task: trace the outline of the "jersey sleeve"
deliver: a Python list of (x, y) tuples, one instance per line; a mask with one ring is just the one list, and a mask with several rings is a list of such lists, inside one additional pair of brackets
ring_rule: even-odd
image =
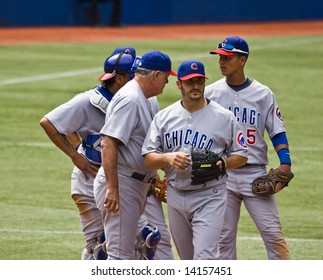
[(271, 97), (270, 104), (270, 108), (268, 112), (267, 118), (265, 126), (267, 131), (270, 138), (272, 138), (277, 134), (286, 131), (284, 125), (282, 116), (276, 100), (274, 95), (271, 91), (270, 99)]
[(57, 107), (53, 110), (44, 116), (52, 123), (52, 124), (58, 131), (60, 133), (66, 135), (78, 131), (83, 125), (84, 121), (87, 117), (87, 112), (86, 107), (89, 102), (87, 97), (86, 99), (84, 94), (78, 94), (67, 102)]

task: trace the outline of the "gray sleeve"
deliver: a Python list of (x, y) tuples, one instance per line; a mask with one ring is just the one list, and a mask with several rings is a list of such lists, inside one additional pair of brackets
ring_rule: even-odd
[(67, 102), (57, 107), (53, 110), (47, 114), (45, 116), (61, 134), (65, 134), (66, 135), (78, 131), (82, 127), (84, 123), (84, 119), (85, 119), (87, 115), (86, 104), (90, 102), (86, 100), (82, 94), (79, 94)]

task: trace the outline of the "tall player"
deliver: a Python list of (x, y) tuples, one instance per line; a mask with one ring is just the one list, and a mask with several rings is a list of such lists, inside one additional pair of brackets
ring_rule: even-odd
[(137, 63), (134, 79), (121, 88), (114, 97), (108, 107), (105, 124), (101, 131), (103, 137), (102, 144), (102, 167), (97, 175), (106, 177), (104, 205), (106, 209), (104, 220), (104, 226), (107, 233), (106, 238), (108, 259), (126, 259), (130, 260), (135, 258), (133, 250), (138, 221), (145, 207), (151, 180), (156, 176), (156, 171), (145, 168), (141, 154), (141, 148), (146, 134), (153, 117), (159, 108), (156, 96), (162, 93), (165, 86), (168, 82), (168, 75), (176, 75), (171, 69), (171, 59), (165, 54), (158, 51), (152, 51), (144, 54)]
[(233, 112), (241, 127), (245, 136), (248, 147), (248, 164), (238, 169), (228, 171), (228, 200), (223, 231), (220, 244), (221, 259), (237, 259), (236, 246), (237, 229), (242, 201), (257, 227), (266, 247), (268, 259), (290, 259), (290, 254), (283, 234), (275, 196), (261, 197), (252, 193), (251, 184), (256, 177), (267, 175), (266, 167), (268, 163), (267, 146), (263, 135), (266, 130), (278, 155), (280, 162), (279, 170), (291, 173), (291, 161), (288, 142), (281, 114), (273, 93), (268, 87), (253, 79), (245, 76), (244, 70), (249, 54), (249, 48), (247, 42), (239, 37), (227, 37), (219, 44), (217, 48), (209, 53), (219, 55), (220, 70), (224, 78), (206, 87), (206, 97), (210, 98)]

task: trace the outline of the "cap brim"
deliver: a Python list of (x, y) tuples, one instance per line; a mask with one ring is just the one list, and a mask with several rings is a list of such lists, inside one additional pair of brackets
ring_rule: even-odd
[(166, 73), (173, 76), (177, 77), (177, 73), (176, 73), (173, 71), (165, 71), (165, 73)]
[(217, 54), (227, 56), (234, 56), (238, 54), (236, 52), (232, 52), (226, 51), (222, 49), (218, 49), (210, 51), (210, 54)]
[(100, 76), (98, 80), (103, 81), (103, 80), (107, 80), (115, 76), (117, 74), (115, 73), (105, 73), (101, 76)]
[(180, 80), (186, 80), (196, 77), (202, 77), (206, 79), (209, 79), (204, 75), (196, 73), (192, 73), (194, 74), (191, 74), (181, 77)]

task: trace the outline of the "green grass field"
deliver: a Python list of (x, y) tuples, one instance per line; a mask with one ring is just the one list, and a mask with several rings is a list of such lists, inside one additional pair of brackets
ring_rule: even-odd
[[(200, 40), (129, 42), (124, 41), (109, 43), (101, 43), (0, 46), (0, 121), (1, 127), (0, 146), (1, 150), (0, 165), (1, 170), (0, 183), (0, 260), (79, 260), (83, 245), (83, 238), (76, 208), (70, 196), (70, 173), (72, 169), (72, 162), (51, 143), (39, 125), (39, 121), (43, 115), (73, 96), (98, 84), (97, 78), (101, 75), (103, 62), (116, 46), (133, 45), (140, 55), (149, 50), (157, 49), (169, 54), (173, 61), (173, 67), (175, 72), (180, 62), (189, 59), (198, 59), (205, 64), (209, 83), (221, 78), (216, 57), (208, 54), (222, 38), (214, 38), (214, 40)], [(320, 37), (258, 37), (246, 38), (250, 44), (251, 53), (246, 69), (246, 74), (269, 86), (274, 91), (284, 119), (289, 141), (295, 176), (289, 187), (277, 195), (283, 228), (294, 260), (323, 260), (323, 141), (323, 108), (323, 36)], [(264, 246), (254, 225), (243, 207), (239, 228), (238, 253), (239, 259), (267, 259)], [(180, 98), (175, 85), (175, 78), (170, 77), (169, 82), (159, 100), (162, 108)], [(278, 163), (277, 157), (271, 148), (270, 153), (270, 167), (276, 167)]]

